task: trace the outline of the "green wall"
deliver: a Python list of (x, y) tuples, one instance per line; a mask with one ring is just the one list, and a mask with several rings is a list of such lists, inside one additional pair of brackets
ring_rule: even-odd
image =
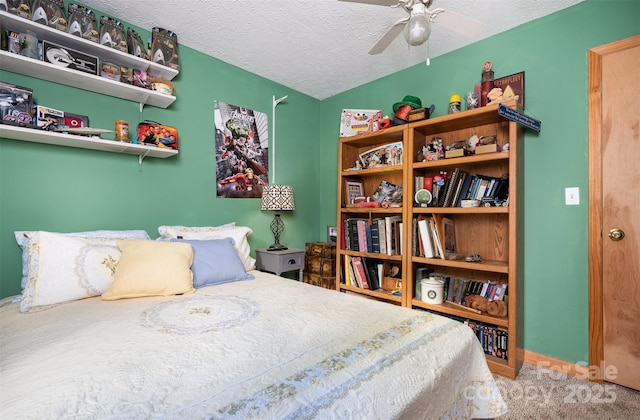
[[(145, 229), (153, 239), (158, 236), (157, 227), (161, 225), (204, 226), (234, 221), (255, 230), (249, 239), (252, 249), (268, 246), (274, 241), (269, 226), (274, 212), (261, 212), (259, 199), (216, 198), (213, 103), (217, 100), (268, 113), (270, 138), (272, 133), (272, 97), (289, 96), (277, 109), (276, 182), (293, 185), (297, 210), (282, 215), (286, 228), (281, 238), (282, 244), (301, 249), (306, 242), (326, 239), (326, 226), (318, 226), (318, 195), (316, 190), (319, 150), (318, 121), (319, 101), (276, 83), (180, 45), (181, 71), (175, 80), (177, 101), (167, 109), (145, 107), (141, 116), (138, 104), (4, 71), (0, 75), (0, 80), (32, 88), (38, 104), (89, 116), (91, 126), (113, 129), (115, 120), (123, 119), (129, 122), (131, 131), (143, 118), (176, 126), (179, 131), (180, 150), (178, 155), (164, 159), (145, 158), (140, 172), (137, 156), (48, 145), (5, 139), (0, 139), (0, 298), (20, 293), (21, 252), (13, 236), (14, 230), (44, 230), (65, 232), (102, 229)], [(137, 28), (145, 40), (149, 32)]]
[[(442, 56), (432, 59), (429, 68), (423, 63), (323, 101), (320, 114), (323, 121), (337, 121), (342, 108), (382, 109), (384, 113), (392, 114), (391, 106), (408, 94), (420, 97), (424, 105), (436, 104), (436, 116), (447, 113), (450, 94), (467, 92), (479, 81), (483, 63), (488, 60), (493, 61), (496, 78), (525, 70), (526, 113), (542, 121), (541, 133), (525, 130), (524, 211), (524, 303), (524, 347), (528, 350), (571, 362), (588, 361), (588, 205), (587, 52), (590, 48), (640, 33), (640, 2), (589, 0), (578, 5)], [(321, 161), (321, 172), (328, 175), (319, 180), (322, 196), (329, 197), (336, 188), (337, 170), (335, 162), (328, 159)], [(338, 124), (328, 124), (322, 127), (322, 138), (331, 156), (337, 153)], [(564, 191), (566, 187), (580, 187), (580, 206), (564, 206)], [(321, 221), (335, 222), (336, 198), (321, 204)]]
[[(178, 126), (181, 138), (180, 155), (166, 159), (145, 159), (141, 173), (138, 169), (137, 157), (131, 156), (0, 139), (0, 297), (20, 293), (20, 252), (13, 237), (13, 230), (71, 231), (101, 229), (144, 229), (156, 238), (158, 224), (213, 225), (234, 220), (255, 230), (249, 241), (253, 249), (269, 245), (273, 239), (268, 228), (272, 215), (260, 212), (258, 199), (219, 199), (215, 197), (215, 162), (213, 148), (213, 99), (217, 99), (268, 113), (271, 128), (271, 98), (290, 95), (277, 109), (277, 180), (294, 186), (296, 211), (283, 215), (286, 226), (281, 242), (295, 247), (326, 238), (326, 225), (335, 224), (337, 173), (337, 143), (340, 111), (344, 108), (375, 108), (391, 114), (391, 105), (409, 93), (420, 97), (425, 105), (436, 104), (436, 116), (446, 113), (450, 94), (466, 92), (479, 80), (483, 62), (493, 60), (496, 77), (526, 71), (526, 113), (542, 121), (542, 132), (525, 131), (525, 239), (524, 341), (526, 350), (573, 362), (588, 360), (587, 256), (587, 49), (640, 33), (640, 1), (591, 0), (432, 60), (430, 68), (421, 64), (320, 102), (285, 87), (181, 46), (182, 71), (176, 80), (178, 100), (166, 110), (146, 107), (142, 117)], [(132, 124), (140, 120), (139, 105), (2, 71), (0, 80), (32, 87), (40, 104), (90, 116), (92, 126), (109, 128), (121, 117)], [(564, 187), (580, 187), (580, 206), (564, 206)]]

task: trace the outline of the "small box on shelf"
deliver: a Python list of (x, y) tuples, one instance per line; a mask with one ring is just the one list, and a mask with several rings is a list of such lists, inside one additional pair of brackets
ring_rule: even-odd
[(498, 151), (498, 145), (495, 143), (491, 144), (481, 145), (476, 146), (475, 153), (478, 154), (489, 153)]

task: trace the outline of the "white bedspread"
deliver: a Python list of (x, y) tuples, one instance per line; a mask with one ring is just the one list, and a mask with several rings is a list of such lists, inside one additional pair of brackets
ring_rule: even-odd
[(93, 297), (32, 314), (19, 313), (18, 304), (6, 299), (0, 303), (1, 350), (0, 377), (0, 419), (88, 418), (247, 419), (292, 419), (489, 418), (507, 412), (479, 344), (469, 327), (442, 317), (331, 291), (252, 270), (257, 279), (202, 288), (192, 295), (128, 299), (109, 302)]

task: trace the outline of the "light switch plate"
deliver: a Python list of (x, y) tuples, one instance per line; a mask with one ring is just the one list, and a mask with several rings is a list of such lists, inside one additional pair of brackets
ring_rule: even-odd
[(568, 205), (579, 205), (580, 203), (579, 191), (579, 187), (568, 187), (570, 188), (565, 188), (565, 204)]

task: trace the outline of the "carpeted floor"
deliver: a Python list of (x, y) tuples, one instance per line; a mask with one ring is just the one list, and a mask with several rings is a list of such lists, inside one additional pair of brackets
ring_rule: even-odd
[(508, 380), (499, 376), (495, 376), (503, 397), (509, 408), (509, 412), (497, 420), (518, 419), (578, 419), (583, 420), (592, 419), (605, 420), (609, 419), (613, 420), (640, 419), (640, 392), (610, 383), (598, 384), (525, 363), (515, 381)]

